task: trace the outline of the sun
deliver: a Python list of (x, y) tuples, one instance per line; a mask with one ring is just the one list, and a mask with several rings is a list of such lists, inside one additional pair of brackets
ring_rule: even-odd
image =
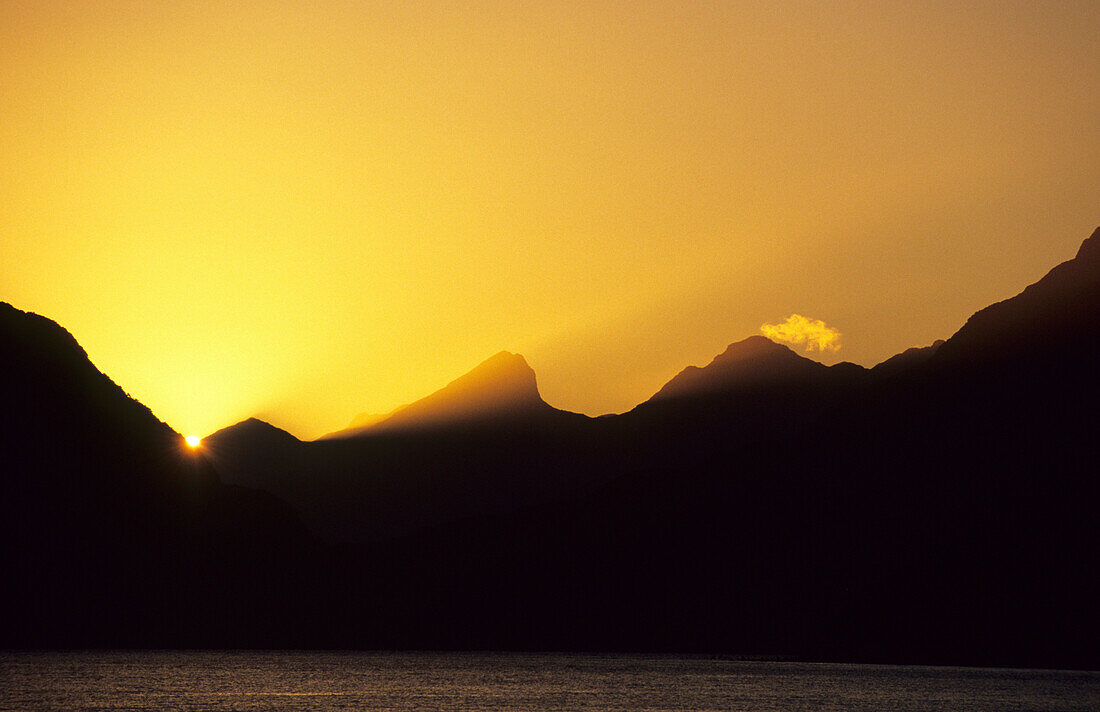
[(193, 435), (189, 435), (184, 438), (186, 443), (189, 447), (193, 449), (198, 448), (201, 443), (202, 439), (201, 437)]

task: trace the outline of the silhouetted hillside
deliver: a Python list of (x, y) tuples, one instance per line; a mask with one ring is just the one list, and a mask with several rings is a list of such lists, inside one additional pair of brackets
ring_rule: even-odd
[(841, 400), (854, 398), (870, 381), (868, 370), (855, 364), (843, 363), (830, 367), (800, 356), (790, 349), (761, 336), (754, 336), (732, 344), (704, 368), (687, 367), (650, 399), (618, 418), (617, 428), (625, 432), (630, 441), (646, 444), (644, 459), (652, 462), (666, 459), (665, 453), (678, 452), (689, 461), (699, 459), (699, 467), (710, 467), (707, 463), (730, 456), (737, 449), (749, 443), (773, 442), (778, 444), (801, 436), (799, 430), (814, 427), (818, 420), (837, 408)]
[[(538, 392), (535, 374), (522, 356), (502, 351), (483, 362), (469, 372), (428, 396), (398, 409), (387, 415), (348, 429), (327, 435), (326, 438), (347, 437), (371, 433), (482, 424), (494, 421), (543, 419), (564, 413), (545, 404)], [(568, 414), (578, 418), (583, 416)]]
[[(101, 456), (79, 459), (52, 452), (47, 472), (61, 486), (20, 492), (8, 506), (16, 514), (7, 542), (27, 531), (57, 531), (53, 544), (38, 546), (8, 569), (20, 574), (18, 596), (43, 596), (65, 611), (73, 626), (97, 609), (58, 585), (62, 578), (87, 575), (80, 558), (62, 553), (79, 532), (124, 522), (110, 539), (92, 536), (91, 551), (119, 550), (124, 562), (96, 580), (133, 586), (122, 598), (99, 598), (116, 622), (129, 631), (155, 611), (182, 610), (196, 643), (323, 647), (778, 653), (811, 659), (1094, 667), (1100, 665), (1095, 361), (1100, 315), (1096, 234), (1081, 251), (1021, 294), (975, 314), (954, 336), (941, 344), (905, 352), (868, 371), (851, 363), (828, 368), (758, 336), (733, 344), (705, 368), (688, 368), (629, 414), (592, 419), (555, 410), (539, 399), (534, 376), (521, 358), (501, 353), (452, 385), (392, 415), (403, 425), (308, 443), (252, 419), (206, 438), (206, 467), (196, 463), (193, 480), (173, 465), (150, 469), (147, 455), (110, 474), (115, 463), (178, 437), (83, 365), (94, 391), (110, 395), (63, 415), (83, 380), (49, 365), (51, 358), (67, 361), (76, 343), (11, 362), (4, 400), (32, 413), (37, 393), (49, 393), (34, 423), (10, 436), (5, 448), (21, 448), (20, 437), (39, 442), (28, 462), (68, 439), (44, 435), (46, 424), (79, 435), (83, 427), (103, 428), (85, 439), (113, 443)], [(228, 501), (222, 509), (205, 504), (201, 538), (177, 545), (179, 552), (222, 551), (212, 541), (270, 541), (268, 563), (230, 575), (228, 563), (263, 558), (223, 558), (206, 565), (216, 576), (196, 575), (194, 566), (148, 567), (160, 545), (140, 545), (131, 539), (175, 541), (171, 502)], [(278, 543), (268, 528), (268, 506), (257, 506), (248, 535), (238, 533), (244, 507), (238, 490), (226, 489), (209, 468), (231, 483), (269, 490), (292, 504), (315, 531), (344, 544), (303, 550), (290, 535)], [(54, 493), (71, 491), (72, 481), (109, 482), (91, 508)], [(175, 575), (188, 582), (180, 596), (195, 597), (209, 617), (170, 596)], [(173, 639), (164, 624), (150, 626), (149, 643)], [(118, 519), (100, 516), (116, 491)], [(13, 627), (23, 638), (35, 640), (33, 623)], [(203, 484), (155, 486), (148, 495), (147, 480)], [(7, 484), (35, 481), (28, 467)], [(255, 595), (260, 603), (253, 614), (239, 602)], [(130, 414), (83, 421), (104, 411)]]
[[(1043, 282), (998, 309), (997, 329), (976, 331), (988, 317), (980, 313), (955, 338), (971, 359), (966, 364), (911, 354), (888, 379), (867, 379), (851, 369), (841, 371), (843, 388), (829, 387), (825, 368), (806, 367), (769, 344), (748, 342), (758, 359), (784, 358), (799, 385), (778, 377), (747, 393), (734, 367), (698, 369), (690, 397), (655, 401), (609, 421), (606, 444), (619, 453), (602, 485), (567, 502), (541, 504), (508, 517), (448, 525), (393, 544), (393, 559), (405, 561), (414, 594), (392, 607), (394, 625), (431, 642), (442, 629), (458, 645), (664, 650), (744, 650), (866, 660), (1095, 666), (1100, 659), (1095, 552), (1100, 541), (1097, 517), (1096, 373), (1088, 358), (1063, 359), (1073, 342), (1067, 318), (1053, 319), (1028, 301), (1038, 292), (1046, 305), (1062, 305), (1083, 323), (1100, 313), (1087, 262), (1075, 261), (1052, 272), (1077, 278)], [(1003, 333), (1029, 336), (1013, 350), (1026, 360), (991, 350)], [(1095, 333), (1079, 334), (1077, 348), (1090, 356)], [(418, 615), (430, 599), (439, 617)]]
[(1038, 282), (1028, 287), (1019, 295), (980, 310), (936, 353), (935, 360), (941, 364), (1017, 360), (1030, 364), (1041, 362), (1055, 354), (1076, 364), (1082, 360), (1095, 361), (1096, 348), (1100, 345), (1100, 311), (1096, 307), (1100, 294), (1100, 228), (1082, 244), (1074, 259), (1058, 265)]
[[(1026, 304), (1033, 287), (1004, 314), (1000, 333), (1027, 334), (1026, 362), (983, 345), (964, 328), (953, 340), (973, 344), (966, 367), (921, 351), (889, 363), (890, 378), (870, 377), (863, 369), (815, 367), (788, 350), (756, 340), (733, 345), (727, 358), (691, 373), (691, 387), (676, 398), (657, 398), (625, 415), (600, 419), (594, 445), (574, 449), (594, 488), (507, 515), (443, 525), (385, 545), (385, 568), (397, 566), (406, 582), (402, 596), (373, 599), (390, 614), (376, 634), (385, 640), (444, 646), (668, 650), (745, 650), (861, 660), (1094, 665), (1100, 660), (1093, 557), (1098, 546), (1095, 417), (1097, 374), (1084, 358), (1065, 358), (1072, 335)], [(1088, 277), (1041, 287), (1050, 303), (1070, 305), (1083, 324), (1100, 309)], [(1089, 265), (1076, 262), (1054, 274), (1089, 274)], [(1079, 353), (1089, 354), (1094, 333), (1079, 335)], [(753, 360), (778, 362), (772, 372)]]
[(710, 364), (702, 368), (688, 366), (659, 390), (650, 400), (657, 401), (726, 392), (747, 391), (776, 385), (807, 381), (814, 378), (823, 378), (828, 371), (824, 365), (797, 355), (790, 349), (758, 335), (729, 345), (723, 353), (715, 357)]
[(890, 376), (913, 368), (922, 364), (932, 357), (944, 342), (943, 340), (937, 340), (932, 344), (925, 347), (913, 347), (891, 357), (873, 367), (870, 372), (877, 377)]
[(284, 446), (293, 446), (301, 442), (288, 432), (255, 418), (249, 418), (219, 432), (223, 434), (231, 432), (235, 440), (251, 449), (269, 449)]
[(534, 374), (522, 356), (501, 352), (435, 393), (399, 409), (380, 422), (359, 430), (337, 432), (317, 441), (303, 443), (254, 418), (214, 433), (204, 441), (218, 467), (232, 482), (266, 490), (295, 503), (315, 531), (334, 541), (366, 542), (465, 517), (514, 511), (519, 507), (589, 486), (590, 461), (580, 453), (597, 431), (589, 417), (553, 409), (539, 397)]
[(0, 497), (3, 526), (0, 566), (5, 582), (5, 602), (0, 645), (183, 644), (223, 616), (195, 618), (203, 603), (250, 618), (265, 609), (250, 602), (246, 616), (241, 613), (242, 595), (258, 595), (284, 567), (279, 557), (291, 557), (309, 541), (289, 506), (264, 493), (222, 484), (207, 461), (184, 448), (181, 437), (97, 370), (69, 333), (50, 320), (0, 304), (0, 411), (5, 414), (0, 439), (3, 461)]

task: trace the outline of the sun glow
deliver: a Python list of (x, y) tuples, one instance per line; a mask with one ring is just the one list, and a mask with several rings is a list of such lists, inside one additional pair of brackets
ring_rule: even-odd
[[(595, 415), (632, 409), (688, 363), (703, 362), (771, 319), (797, 311), (845, 325), (844, 359), (870, 366), (906, 348), (951, 335), (975, 309), (1015, 293), (1073, 251), (1095, 225), (1099, 162), (1100, 3), (1086, 1), (981, 3), (829, 2), (433, 2), (429, 8), (400, 0), (237, 3), (74, 0), (0, 4), (0, 299), (55, 320), (75, 337), (99, 369), (178, 432), (211, 432), (256, 414), (309, 439), (341, 427), (358, 412), (384, 413), (432, 391), (501, 349), (523, 353), (538, 374), (541, 393), (553, 406)], [(203, 318), (167, 319), (183, 305)]]
[(193, 435), (189, 435), (184, 438), (185, 442), (190, 448), (194, 449), (199, 447), (201, 443), (201, 437)]

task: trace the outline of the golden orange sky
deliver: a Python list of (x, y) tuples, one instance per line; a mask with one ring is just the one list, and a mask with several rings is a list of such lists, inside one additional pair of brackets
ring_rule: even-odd
[(96, 1), (0, 4), (0, 299), (55, 319), (73, 333), (101, 369), (180, 432), (203, 434), (255, 414), (307, 438), (342, 427), (358, 412), (383, 412), (428, 393), (504, 348), (527, 356), (551, 405), (592, 414), (623, 410), (648, 397), (686, 364), (705, 364), (728, 344), (797, 313), (841, 331), (843, 347), (814, 357), (872, 364), (908, 347), (949, 336), (978, 308), (1016, 293), (1072, 254), (1100, 221), (1100, 2), (730, 2), (386, 2), (128, 3)]

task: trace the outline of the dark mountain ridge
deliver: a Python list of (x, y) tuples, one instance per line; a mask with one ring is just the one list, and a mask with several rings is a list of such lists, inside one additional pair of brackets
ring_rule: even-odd
[(944, 340), (937, 340), (930, 345), (923, 347), (913, 347), (895, 355), (874, 366), (870, 371), (877, 376), (886, 376), (905, 371), (926, 361), (944, 344)]
[(824, 365), (798, 355), (787, 347), (776, 343), (763, 336), (756, 335), (731, 344), (705, 367), (688, 366), (662, 387), (650, 400), (655, 401), (686, 397), (719, 391), (745, 390), (768, 387), (775, 384), (809, 380), (822, 377), (829, 371)]
[(1042, 279), (1026, 288), (1021, 294), (989, 306), (977, 312), (935, 354), (935, 361), (942, 364), (986, 360), (1017, 360), (1030, 364), (1054, 354), (1077, 363), (1083, 358), (1093, 360), (1100, 336), (1095, 327), (1100, 321), (1096, 305), (1100, 292), (1100, 227), (1081, 246), (1075, 258), (1053, 268)]
[[(5, 613), (0, 624), (0, 641), (7, 645), (181, 644), (211, 628), (210, 623), (188, 619), (198, 604), (217, 600), (218, 611), (239, 613), (242, 622), (267, 609), (250, 603), (243, 613), (244, 593), (284, 566), (273, 554), (289, 559), (312, 544), (290, 507), (265, 493), (223, 483), (209, 464), (187, 451), (181, 437), (94, 367), (70, 334), (54, 322), (0, 303), (0, 400), (4, 423), (0, 428), (2, 533), (0, 569), (5, 572)], [(257, 578), (244, 581), (232, 571), (252, 568)], [(165, 619), (148, 627), (142, 622), (159, 615)]]
[(370, 541), (469, 516), (513, 511), (524, 504), (584, 485), (569, 448), (584, 440), (591, 418), (549, 407), (539, 395), (535, 375), (522, 356), (501, 351), (438, 391), (398, 409), (380, 421), (361, 428), (333, 433), (313, 442), (303, 442), (254, 418), (218, 431), (204, 441), (218, 467), (235, 483), (266, 490), (295, 503), (314, 530), (334, 540)]
[[(1100, 663), (1095, 556), (1099, 544), (1095, 395), (1100, 391), (1094, 364), (1099, 314), (1097, 231), (1076, 255), (1019, 295), (978, 312), (947, 342), (897, 356), (870, 370), (849, 364), (826, 367), (758, 337), (737, 342), (706, 367), (686, 369), (650, 400), (624, 415), (590, 419), (554, 410), (538, 399), (533, 373), (509, 353), (476, 378), (460, 378), (422, 406), (431, 427), (405, 427), (305, 443), (255, 420), (207, 437), (207, 465), (227, 482), (264, 488), (292, 503), (317, 532), (346, 543), (288, 557), (265, 614), (276, 616), (233, 639), (244, 644), (323, 647), (774, 653), (823, 660), (1097, 667)], [(230, 590), (254, 591), (275, 569), (220, 580)], [(210, 623), (198, 615), (197, 639), (219, 644)], [(44, 549), (37, 553), (63, 570), (73, 563)], [(296, 544), (273, 545), (280, 558)], [(477, 416), (431, 419), (441, 413)]]
[(491, 423), (495, 421), (547, 419), (567, 415), (579, 418), (585, 417), (554, 409), (542, 400), (538, 390), (535, 373), (521, 355), (501, 351), (441, 389), (429, 395), (361, 426), (329, 434), (324, 438), (339, 438), (386, 432), (444, 428), (454, 426)]

